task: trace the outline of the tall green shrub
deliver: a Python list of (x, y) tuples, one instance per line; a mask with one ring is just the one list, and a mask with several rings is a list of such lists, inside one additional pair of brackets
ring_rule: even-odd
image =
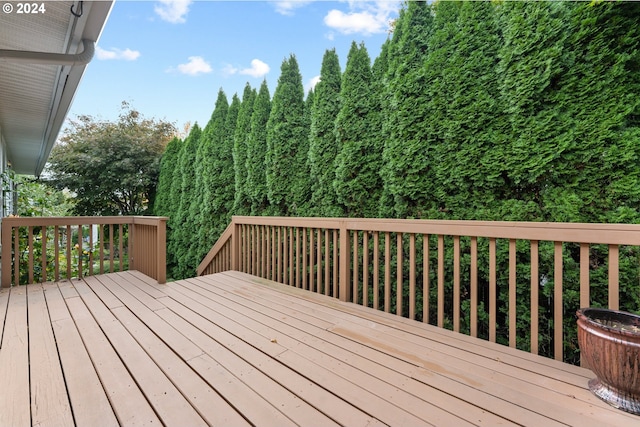
[(323, 57), (319, 80), (314, 89), (314, 99), (311, 111), (311, 119), (309, 139), (309, 154), (308, 159), (310, 167), (310, 178), (312, 189), (311, 203), (314, 214), (320, 216), (342, 216), (342, 209), (338, 208), (333, 182), (335, 178), (335, 159), (340, 149), (334, 132), (336, 118), (340, 109), (341, 70), (338, 56), (334, 48), (326, 51)]
[(251, 204), (248, 192), (247, 179), (247, 160), (248, 140), (251, 129), (251, 119), (253, 112), (255, 99), (258, 93), (247, 83), (244, 89), (242, 101), (238, 114), (237, 123), (234, 134), (233, 156), (235, 175), (235, 195), (234, 200), (233, 213), (237, 215), (249, 215), (251, 208)]
[(171, 232), (168, 251), (170, 255), (169, 260), (171, 268), (171, 276), (176, 279), (188, 277), (189, 273), (187, 266), (189, 249), (195, 242), (193, 234), (189, 235), (193, 225), (189, 215), (189, 209), (195, 194), (196, 173), (194, 166), (202, 138), (202, 132), (199, 126), (195, 124), (183, 144), (180, 152), (179, 161), (173, 174), (174, 178), (171, 189), (171, 203), (176, 214), (169, 220)]
[(277, 87), (274, 94), (271, 111), (267, 125), (266, 181), (267, 187), (267, 195), (275, 215), (299, 215), (299, 207), (296, 202), (300, 195), (295, 193), (305, 187), (300, 179), (308, 180), (308, 175), (304, 176), (306, 169), (308, 146), (308, 130), (305, 125), (304, 110), (304, 93), (301, 76), (296, 58), (292, 55), (283, 61)]
[(251, 124), (249, 136), (247, 142), (247, 152), (246, 167), (247, 175), (246, 179), (247, 193), (251, 203), (251, 215), (265, 215), (268, 205), (266, 182), (266, 168), (267, 132), (266, 128), (271, 109), (271, 100), (269, 90), (266, 81), (263, 81), (260, 88), (254, 104), (254, 111), (251, 118)]
[(354, 41), (349, 51), (346, 68), (342, 79), (341, 90), (341, 106), (335, 122), (335, 137), (340, 148), (335, 161), (335, 178), (333, 185), (338, 201), (344, 208), (347, 216), (356, 217), (375, 217), (379, 208), (378, 204), (381, 192), (381, 182), (379, 171), (382, 161), (382, 148), (379, 144), (377, 128), (379, 121), (379, 103), (376, 95), (370, 63), (370, 58), (364, 44), (358, 46)]
[(390, 212), (399, 217), (424, 217), (432, 202), (429, 196), (432, 192), (430, 176), (430, 166), (432, 162), (429, 150), (430, 141), (425, 129), (429, 119), (425, 106), (428, 102), (427, 83), (424, 77), (423, 65), (428, 56), (428, 40), (430, 36), (433, 18), (432, 5), (419, 1), (411, 1), (401, 11), (395, 25), (395, 30), (389, 46), (388, 110), (384, 125), (387, 138), (383, 153), (384, 164), (381, 171), (386, 196), (393, 199), (393, 208)]

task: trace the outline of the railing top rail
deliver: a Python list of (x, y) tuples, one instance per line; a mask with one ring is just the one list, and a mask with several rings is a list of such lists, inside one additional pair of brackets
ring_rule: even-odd
[(64, 217), (6, 217), (2, 218), (2, 223), (6, 226), (48, 226), (102, 224), (145, 224), (154, 225), (161, 221), (167, 221), (168, 217), (122, 216), (66, 216)]
[(321, 228), (335, 229), (344, 228), (349, 230), (387, 232), (452, 235), (529, 240), (574, 242), (578, 243), (640, 245), (640, 224), (606, 224), (538, 222), (476, 221), (454, 220), (393, 219), (317, 218), (265, 217), (234, 216), (232, 221), (236, 224)]

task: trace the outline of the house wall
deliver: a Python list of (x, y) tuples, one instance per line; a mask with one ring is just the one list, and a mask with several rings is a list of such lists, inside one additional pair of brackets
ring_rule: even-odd
[(2, 132), (2, 128), (0, 128), (0, 199), (3, 203), (0, 203), (0, 218), (1, 218), (14, 213), (14, 183), (9, 173), (10, 169), (8, 163), (6, 152), (6, 143)]

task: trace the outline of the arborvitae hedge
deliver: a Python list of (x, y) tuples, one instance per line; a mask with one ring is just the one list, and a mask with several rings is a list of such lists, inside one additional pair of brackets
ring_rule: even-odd
[(275, 91), (267, 127), (266, 179), (267, 189), (267, 195), (274, 214), (279, 215), (296, 215), (299, 208), (296, 204), (296, 195), (293, 190), (305, 186), (298, 180), (303, 179), (308, 180), (308, 175), (304, 176), (308, 149), (308, 130), (305, 126), (304, 113), (304, 93), (301, 76), (296, 58), (292, 55), (287, 59), (283, 61), (277, 87)]
[(251, 128), (251, 119), (253, 111), (255, 99), (258, 93), (247, 83), (244, 89), (242, 101), (234, 134), (233, 157), (233, 162), (235, 173), (235, 194), (233, 210), (234, 214), (239, 215), (246, 215), (250, 214), (251, 208), (251, 204), (248, 192), (247, 181), (247, 153), (248, 139)]
[(358, 45), (353, 41), (348, 57), (347, 63), (341, 86), (341, 106), (335, 122), (335, 136), (339, 147), (339, 151), (335, 161), (335, 179), (333, 184), (338, 202), (342, 205), (347, 216), (354, 217), (376, 217), (382, 185), (379, 173), (382, 157), (378, 139), (374, 130), (379, 122), (379, 105), (370, 65), (370, 58), (364, 44)]
[(386, 214), (390, 213), (398, 217), (424, 217), (434, 202), (427, 196), (433, 193), (431, 180), (429, 140), (425, 130), (429, 119), (426, 113), (428, 83), (424, 77), (423, 65), (428, 57), (428, 43), (431, 32), (433, 17), (432, 5), (417, 1), (410, 1), (400, 14), (389, 47), (388, 90), (388, 108), (384, 125), (387, 138), (384, 146), (382, 175), (385, 194), (393, 199), (393, 209), (381, 205), (381, 213)]
[(170, 197), (171, 193), (171, 187), (173, 179), (173, 175), (179, 160), (180, 150), (183, 142), (178, 137), (174, 137), (167, 145), (161, 160), (160, 172), (158, 180), (157, 196), (154, 204), (153, 215), (162, 216), (170, 216), (172, 213)]
[(311, 206), (312, 214), (320, 216), (339, 216), (343, 214), (342, 209), (338, 208), (333, 182), (335, 178), (335, 169), (334, 164), (339, 148), (334, 132), (336, 118), (340, 109), (341, 70), (338, 56), (335, 49), (325, 51), (320, 72), (320, 80), (316, 85), (314, 91), (314, 99), (311, 111), (311, 119), (309, 139), (309, 150), (310, 180), (312, 188)]
[(192, 201), (195, 196), (195, 170), (194, 166), (197, 152), (201, 143), (202, 132), (199, 126), (195, 124), (183, 144), (181, 149), (178, 163), (174, 172), (170, 198), (173, 213), (170, 219), (170, 234), (168, 251), (171, 255), (169, 259), (171, 270), (171, 276), (176, 279), (186, 277), (192, 272), (188, 268), (189, 261), (187, 258), (191, 247), (195, 242), (194, 236), (189, 234), (194, 225), (189, 219), (189, 209)]
[(261, 215), (265, 214), (268, 204), (266, 184), (266, 166), (265, 159), (267, 148), (267, 135), (266, 128), (271, 109), (271, 102), (269, 90), (266, 81), (263, 81), (260, 88), (254, 104), (254, 110), (251, 119), (251, 127), (247, 144), (247, 150), (246, 169), (247, 173), (246, 182), (247, 191), (251, 204), (251, 215)]

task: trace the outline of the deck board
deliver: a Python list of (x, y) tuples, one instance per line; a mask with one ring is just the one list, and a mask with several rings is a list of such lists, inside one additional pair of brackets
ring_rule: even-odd
[(64, 300), (59, 288), (54, 284), (46, 284), (44, 288), (45, 296), (63, 370), (75, 421), (79, 425), (118, 425), (117, 419), (91, 360)]
[(607, 406), (588, 391), (586, 384), (591, 371), (363, 307), (238, 272), (226, 272), (161, 285), (137, 271), (127, 271), (59, 282), (0, 290), (0, 425), (215, 425), (249, 426), (338, 425), (350, 426), (403, 425), (463, 426), (528, 425), (632, 426), (640, 424), (640, 418)]
[(12, 291), (3, 289), (1, 292), (10, 294), (4, 320), (4, 328), (2, 338), (2, 345), (0, 349), (0, 376), (2, 380), (0, 384), (0, 426), (20, 426), (31, 425), (30, 402), (29, 367), (27, 316), (27, 288), (20, 288)]
[(40, 426), (73, 426), (74, 422), (66, 386), (51, 323), (42, 285), (36, 284), (27, 287), (29, 333), (31, 408), (32, 424)]

